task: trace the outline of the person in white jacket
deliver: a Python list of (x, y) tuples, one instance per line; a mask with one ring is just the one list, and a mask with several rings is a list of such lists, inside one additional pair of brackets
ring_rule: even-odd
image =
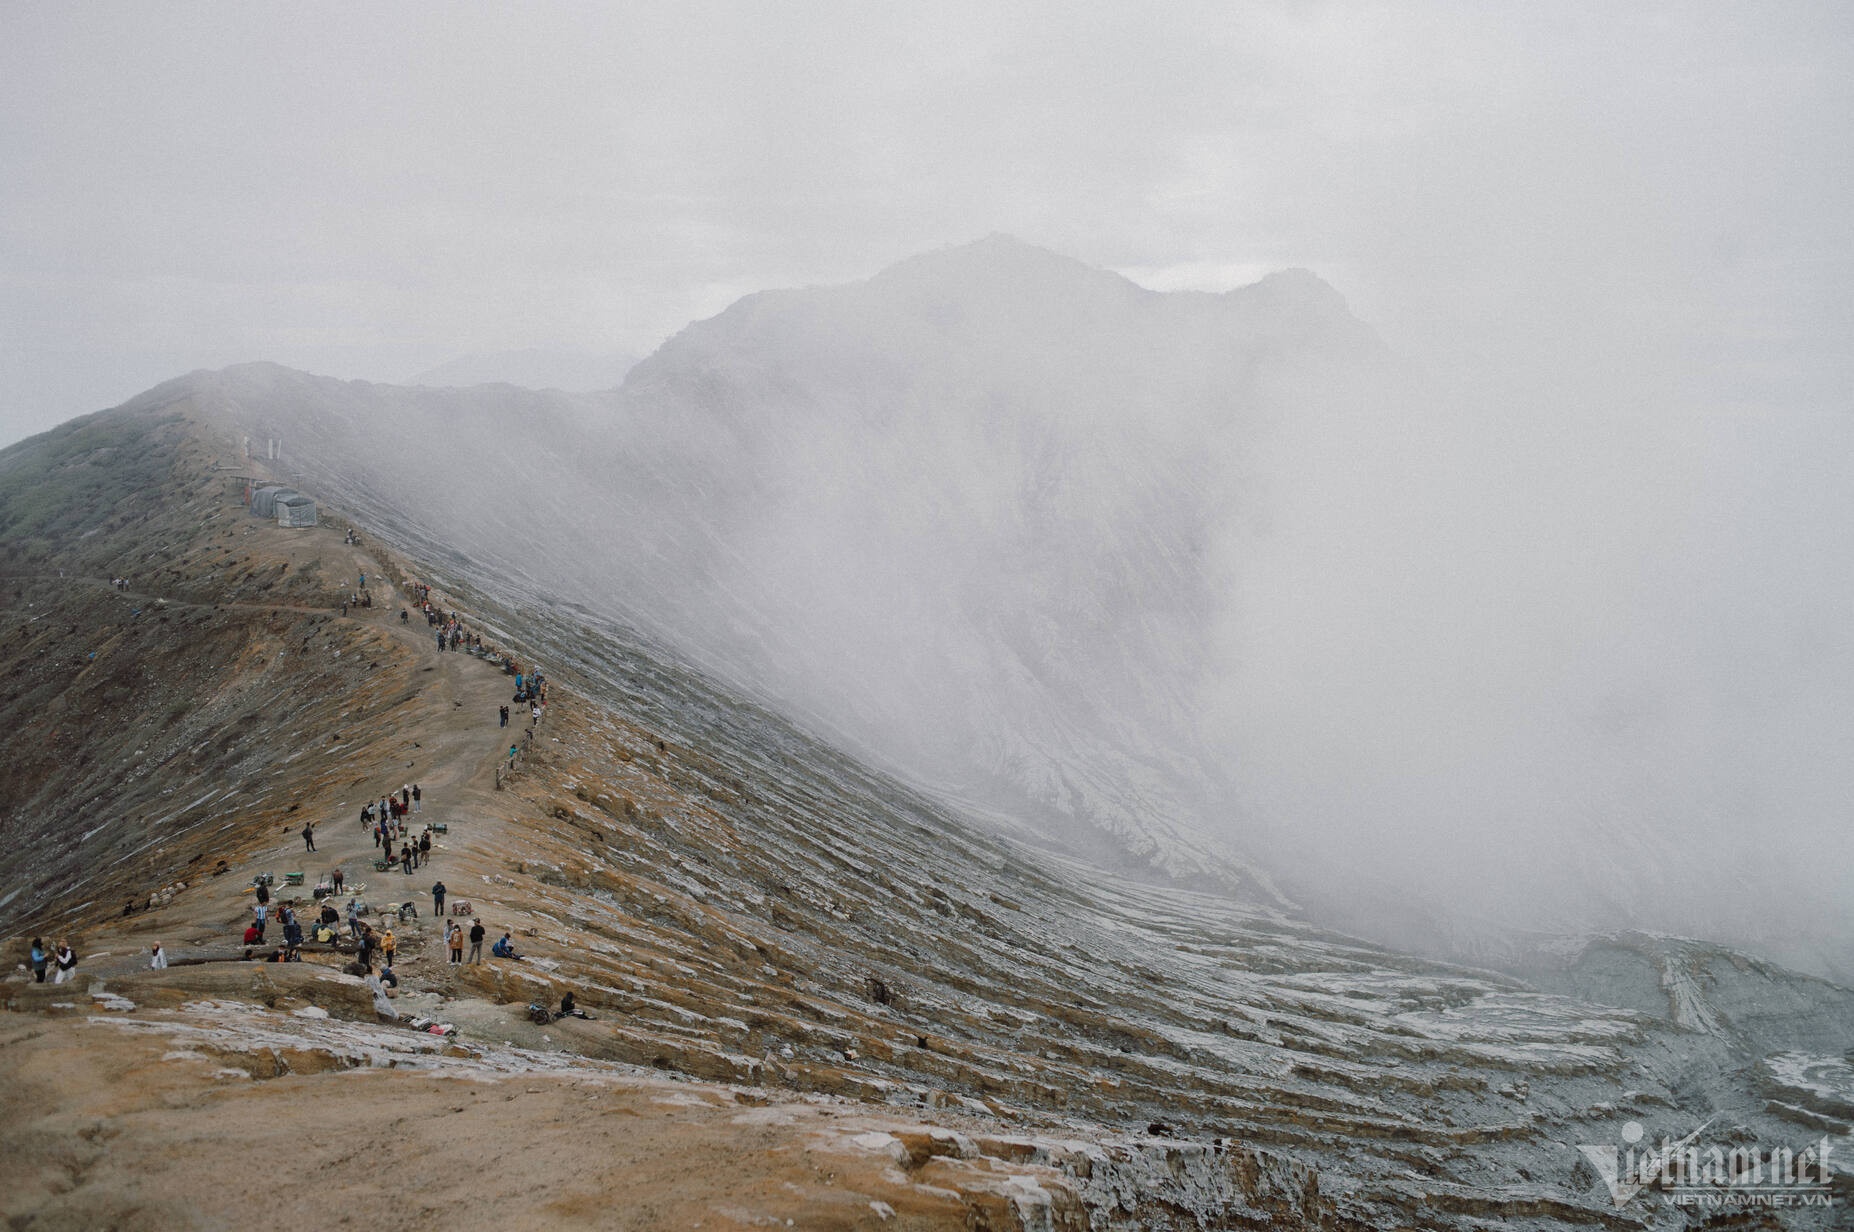
[(151, 969), (164, 969), (168, 967), (168, 961), (164, 949), (161, 944), (157, 942), (152, 946), (150, 965)]

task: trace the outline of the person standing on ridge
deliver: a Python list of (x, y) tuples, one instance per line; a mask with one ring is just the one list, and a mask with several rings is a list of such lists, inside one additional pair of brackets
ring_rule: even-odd
[(432, 885), (432, 892), (434, 907), (434, 914), (440, 917), (444, 916), (444, 903), (447, 892), (447, 888), (441, 879)]
[(486, 932), (480, 920), (476, 920), (469, 931), (470, 949), (468, 962), (473, 963), (480, 963), (482, 958), (482, 945)]
[(60, 985), (74, 977), (74, 971), (77, 964), (77, 957), (67, 941), (61, 943), (57, 949), (55, 958), (57, 970), (52, 983)]
[(30, 956), (30, 963), (37, 983), (44, 984), (49, 960), (49, 955), (42, 938), (34, 938), (31, 945)]
[(307, 822), (301, 832), (306, 845), (306, 852), (313, 854), (316, 850), (314, 839), (314, 827), (313, 822)]
[(411, 797), (413, 812), (417, 813), (422, 811), (422, 792), (420, 786), (416, 783), (412, 786), (411, 793)]

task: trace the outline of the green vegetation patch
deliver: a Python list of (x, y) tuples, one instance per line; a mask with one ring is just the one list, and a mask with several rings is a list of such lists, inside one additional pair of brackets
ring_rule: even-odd
[(73, 421), (0, 452), (0, 539), (38, 539), (61, 545), (103, 528), (129, 504), (145, 503), (170, 483), (183, 434), (180, 415), (135, 415), (107, 412)]

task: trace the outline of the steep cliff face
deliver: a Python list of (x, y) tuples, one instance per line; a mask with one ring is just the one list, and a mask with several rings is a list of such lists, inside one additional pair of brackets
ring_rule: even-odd
[(621, 419), (653, 425), (643, 449), (664, 474), (710, 476), (702, 500), (675, 507), (679, 574), (657, 584), (693, 615), (689, 635), (778, 696), (825, 715), (852, 715), (851, 738), (925, 781), (1007, 809), (1071, 843), (1093, 839), (1176, 877), (1209, 876), (1260, 899), (1276, 893), (1210, 834), (1239, 830), (1218, 759), (1206, 754), (1200, 694), (1215, 669), (1230, 525), (1252, 506), (1252, 445), (1279, 416), (1340, 414), (1351, 391), (1384, 363), (1381, 348), (1330, 289), (1308, 274), (1284, 274), (1225, 295), (1157, 295), (1103, 271), (1001, 237), (907, 261), (859, 285), (757, 295), (675, 337), (635, 371), (618, 398)]

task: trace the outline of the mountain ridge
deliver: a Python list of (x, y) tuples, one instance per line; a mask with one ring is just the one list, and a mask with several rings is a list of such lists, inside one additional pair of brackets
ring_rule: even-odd
[[(1318, 641), (1361, 621), (1395, 632), (1429, 617), (1379, 561), (1339, 553), (1365, 580), (1335, 586), (1319, 544), (1351, 538), (1382, 546), (1369, 510), (1345, 506), (1354, 471), (1391, 483), (1431, 444), (1395, 398), (1396, 363), (1321, 281), (1286, 271), (1224, 294), (1145, 291), (1118, 275), (1004, 237), (918, 256), (857, 283), (756, 295), (672, 338), (617, 390), (583, 396), (502, 389), (443, 391), (305, 378), (260, 365), (197, 375), (163, 396), (197, 387), (256, 439), (282, 436), (285, 471), (442, 564), (461, 557), (562, 601), (620, 618), (633, 635), (808, 723), (887, 769), (1056, 849), (1084, 850), (1118, 872), (1222, 889), (1452, 958), (1524, 953), (1527, 933), (1643, 923), (1694, 931), (1678, 890), (1696, 867), (1637, 850), (1603, 854), (1580, 895), (1522, 914), (1481, 887), (1526, 888), (1514, 862), (1487, 853), (1512, 841), (1534, 862), (1553, 856), (1517, 833), (1460, 845), (1431, 866), (1444, 871), (1478, 852), (1482, 875), (1413, 896), (1408, 879), (1382, 878), (1316, 817), (1297, 817), (1254, 786), (1299, 750), (1251, 731), (1307, 697), (1314, 739), (1325, 708), (1345, 708), (1359, 662), (1327, 654)], [(1307, 627), (1270, 628), (1242, 603), (1270, 583), (1310, 598), (1285, 607)], [(1395, 738), (1389, 730), (1354, 732), (1310, 770), (1327, 777)], [(1736, 929), (1732, 940), (1771, 953), (1771, 930)], [(1312, 533), (1272, 523), (1311, 514)], [(1311, 568), (1279, 558), (1311, 547)]]
[[(1132, 881), (988, 830), (628, 637), (595, 609), (579, 614), (452, 544), (440, 562), (320, 493), (322, 524), (290, 532), (243, 511), (244, 487), (280, 475), (243, 453), (239, 412), (208, 384), (163, 404), (90, 419), (0, 455), (0, 517), (7, 529), (0, 623), (8, 721), (0, 726), (0, 766), (44, 777), (27, 816), (4, 816), (8, 881), (34, 883), (36, 902), (8, 921), (75, 937), (83, 984), (40, 987), (19, 971), (5, 984), (9, 1113), (0, 1146), (23, 1177), (0, 1201), (71, 1222), (126, 1209), (112, 1160), (143, 1158), (155, 1106), (182, 1182), (223, 1173), (189, 1145), (225, 1113), (231, 1069), (239, 1107), (297, 1137), (336, 1092), (350, 1112), (423, 1107), (446, 1075), (573, 1101), (580, 1130), (685, 1132), (676, 1109), (643, 1116), (663, 1070), (695, 1080), (683, 1093), (737, 1117), (732, 1150), (855, 1153), (853, 1141), (807, 1137), (791, 1109), (847, 1119), (897, 1171), (841, 1167), (866, 1227), (887, 1221), (867, 1201), (922, 1202), (917, 1226), (1090, 1229), (1272, 1226), (1290, 1229), (1673, 1226), (1659, 1206), (1616, 1215), (1572, 1144), (1615, 1141), (1625, 1120), (1678, 1134), (1721, 1114), (1770, 1145), (1838, 1126), (1835, 1054), (1853, 1043), (1854, 994), (1705, 946), (1616, 937), (1561, 956), (1551, 994), (1513, 978), (1399, 954), (1230, 897)], [(352, 820), (355, 801), (411, 776), (427, 788), (418, 818), (444, 821), (432, 868), (529, 957), (452, 967), (430, 919), (401, 919), (397, 1009), (463, 1027), (445, 1040), (375, 1020), (377, 999), (323, 950), (297, 971), (245, 963), (236, 944), (254, 874), (340, 861), (380, 905), (404, 897)], [(723, 1224), (769, 1208), (828, 1227), (831, 1195), (796, 1173), (745, 1196), (686, 1175), (680, 1193)], [(428, 630), (394, 618), (421, 583), (492, 647), (492, 657), (435, 651)], [(517, 665), (544, 664), (551, 691), (545, 716), (512, 738), (494, 715)], [(451, 1103), (454, 1132), (493, 1138), (518, 1120), (495, 1098)], [(534, 1025), (522, 1006), (571, 990), (597, 1020)], [(415, 1166), (417, 1137), (390, 1132), (368, 1152), (392, 1169)], [(26, 717), (82, 718), (87, 737), (67, 754)], [(70, 1116), (83, 1115), (106, 1153), (73, 1173)], [(433, 1201), (447, 1210), (483, 1197), (495, 1178), (459, 1175)], [(636, 1169), (560, 1146), (622, 1193)], [(118, 799), (116, 825), (91, 832), (92, 782)], [(154, 939), (169, 947), (176, 969), (150, 973), (138, 957)], [(314, 864), (295, 834), (305, 817), (323, 823)], [(83, 1086), (98, 1065), (113, 1075), (107, 1099)], [(377, 602), (351, 607), (357, 566)], [(151, 464), (161, 482), (117, 483)]]

